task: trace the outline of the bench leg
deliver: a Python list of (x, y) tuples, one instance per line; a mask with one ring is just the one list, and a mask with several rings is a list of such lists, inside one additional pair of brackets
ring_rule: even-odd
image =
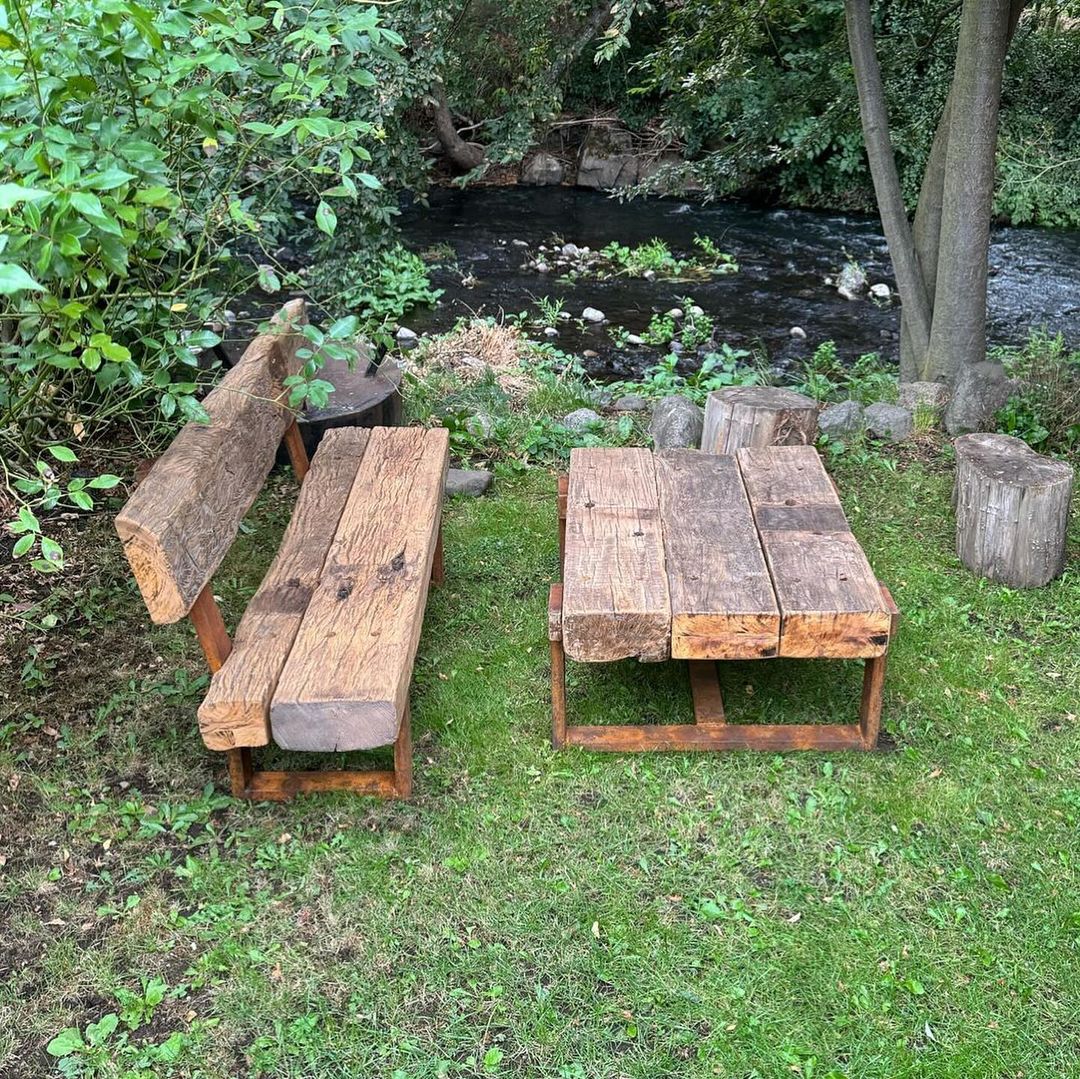
[(444, 583), (445, 577), (445, 570), (443, 548), (443, 539), (442, 526), (440, 522), (436, 540), (436, 545), (433, 557), (430, 579), (431, 585), (440, 585)]
[(342, 792), (392, 799), (406, 799), (411, 796), (413, 774), (410, 712), (407, 705), (394, 746), (394, 767), (388, 770), (356, 771), (345, 770), (323, 771), (259, 771), (254, 768), (251, 749), (246, 747), (227, 751), (227, 758), (233, 797), (253, 801), (286, 801), (299, 794)]

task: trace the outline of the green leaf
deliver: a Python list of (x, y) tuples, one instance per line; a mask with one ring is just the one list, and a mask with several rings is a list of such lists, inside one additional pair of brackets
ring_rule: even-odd
[(51, 197), (52, 193), (46, 190), (24, 186), (13, 183), (0, 184), (0, 211), (7, 211), (22, 201), (34, 201)]
[[(119, 1019), (116, 1013), (106, 1013), (98, 1023), (87, 1025), (87, 1039), (91, 1045), (98, 1046), (104, 1043), (117, 1030)], [(59, 559), (51, 559), (55, 561), (63, 560), (59, 545), (54, 545), (59, 555)], [(43, 554), (47, 542), (52, 542), (43, 537), (42, 544)], [(52, 558), (47, 553), (46, 558)]]
[[(40, 539), (42, 555), (47, 562), (57, 567), (63, 566), (63, 550), (59, 543), (49, 537), (42, 535)], [(94, 1028), (93, 1023), (88, 1029), (88, 1036), (93, 1044), (93, 1037), (91, 1032)]]
[(78, 1028), (72, 1027), (64, 1030), (50, 1041), (45, 1049), (48, 1054), (57, 1057), (64, 1057), (86, 1046)]
[(69, 491), (69, 497), (73, 504), (84, 510), (88, 511), (92, 510), (94, 505), (92, 497), (80, 489), (75, 491)]
[(103, 474), (91, 479), (87, 486), (94, 489), (100, 489), (107, 490), (115, 488), (121, 481), (121, 477), (111, 474)]
[(95, 190), (113, 190), (135, 178), (135, 174), (130, 173), (116, 167), (110, 167), (98, 173), (86, 178), (85, 182), (87, 186)]
[(378, 178), (369, 173), (361, 172), (356, 177), (362, 185), (370, 189), (380, 189), (382, 185)]
[(34, 545), (36, 538), (35, 534), (31, 532), (23, 535), (17, 540), (12, 549), (12, 553), (15, 558), (21, 557), (29, 551)]
[(27, 290), (34, 291), (45, 291), (45, 289), (20, 266), (10, 263), (0, 263), (0, 295), (10, 295), (16, 292)]
[(78, 459), (76, 455), (69, 447), (62, 445), (53, 445), (47, 447), (48, 451), (56, 460), (67, 463), (76, 463)]
[(320, 201), (316, 214), (315, 220), (319, 229), (328, 235), (333, 236), (337, 223), (337, 218), (335, 213), (326, 202)]
[(264, 292), (272, 294), (281, 291), (281, 282), (272, 266), (265, 264), (261, 264), (258, 269), (258, 282), (259, 286)]
[(271, 136), (275, 134), (276, 129), (274, 125), (261, 122), (252, 121), (242, 125), (243, 129), (251, 131), (257, 134)]

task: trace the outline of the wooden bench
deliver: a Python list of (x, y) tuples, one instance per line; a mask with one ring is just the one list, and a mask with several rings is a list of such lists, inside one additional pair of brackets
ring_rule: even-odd
[[(833, 485), (812, 446), (741, 449), (733, 456), (717, 456), (693, 450), (575, 449), (559, 492), (560, 542), (564, 581), (550, 589), (549, 630), (552, 661), (553, 744), (616, 751), (660, 749), (872, 749), (878, 739), (886, 655), (899, 614), (887, 590), (878, 582), (850, 529)], [(714, 661), (775, 658), (865, 659), (866, 663), (858, 724), (727, 724)], [(564, 657), (601, 663), (635, 657), (644, 661), (689, 659), (696, 723), (669, 725), (567, 725)]]
[[(411, 749), (408, 692), (430, 581), (442, 580), (441, 505), (448, 455), (448, 431), (416, 428), (341, 428), (327, 432), (310, 463), (286, 401), (285, 378), (299, 370), (304, 304), (295, 300), (277, 317), (274, 331), (257, 338), (204, 402), (210, 421), (185, 425), (115, 520), (117, 531), (153, 622), (169, 624), (189, 615), (214, 678), (197, 714), (205, 745), (226, 752), (235, 797), (282, 800), (302, 792), (341, 790), (404, 798), (411, 792)], [(282, 439), (302, 488), (279, 550), (230, 641), (210, 583), (268, 475)], [(339, 752), (394, 744), (394, 769), (383, 771), (256, 771), (251, 750), (274, 741), (282, 749)]]

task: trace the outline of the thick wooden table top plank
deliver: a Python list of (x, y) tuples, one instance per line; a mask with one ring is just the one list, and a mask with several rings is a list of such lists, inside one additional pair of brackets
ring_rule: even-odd
[(665, 546), (672, 616), (671, 649), (672, 658), (699, 659), (750, 659), (776, 656), (780, 641), (780, 614), (744, 485), (734, 456), (720, 456), (689, 450), (662, 450), (654, 459)]
[(358, 428), (343, 428), (327, 432), (319, 445), (276, 556), (238, 625), (230, 656), (215, 676), (198, 712), (200, 730), (208, 748), (220, 750), (266, 745), (269, 740), (270, 702), (317, 583), (367, 444), (369, 431)]
[(276, 743), (286, 749), (339, 751), (370, 748), (394, 742), (406, 707), (413, 663), (419, 638), (438, 533), (448, 453), (448, 432), (444, 429), (374, 428), (347, 500), (318, 585), (310, 601), (270, 706), (271, 729)]
[(669, 656), (671, 613), (653, 458), (649, 451), (642, 449), (582, 448), (571, 450), (564, 565), (563, 642), (566, 653), (576, 660), (607, 661), (636, 657), (646, 660), (663, 660)]
[(739, 450), (737, 456), (781, 613), (780, 657), (872, 658), (887, 650), (892, 617), (879, 584), (857, 540), (852, 534), (834, 488), (814, 447), (775, 447)]

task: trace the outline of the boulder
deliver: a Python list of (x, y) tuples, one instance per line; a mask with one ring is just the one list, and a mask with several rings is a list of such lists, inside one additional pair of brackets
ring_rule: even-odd
[(932, 414), (935, 422), (939, 420), (948, 402), (949, 396), (949, 388), (947, 384), (938, 382), (917, 381), (908, 383), (901, 383), (899, 387), (899, 404), (916, 414), (922, 411)]
[(398, 328), (396, 335), (396, 341), (399, 348), (403, 350), (408, 350), (416, 347), (419, 343), (419, 335), (414, 331), (404, 326)]
[(863, 413), (867, 430), (873, 437), (890, 442), (902, 441), (912, 434), (914, 424), (911, 412), (907, 409), (900, 406), (883, 402), (878, 402), (867, 407)]
[(564, 178), (565, 171), (561, 162), (549, 153), (541, 151), (533, 155), (523, 166), (521, 174), (521, 184), (536, 186), (548, 186), (561, 184)]
[(459, 495), (473, 497), (478, 497), (484, 494), (491, 486), (493, 479), (493, 473), (486, 470), (467, 470), (450, 468), (447, 472), (444, 488), (446, 496), (452, 496)]
[(818, 431), (832, 439), (850, 438), (859, 434), (864, 430), (866, 424), (863, 406), (856, 400), (848, 400), (828, 407), (818, 414)]
[(983, 431), (989, 426), (996, 412), (1002, 408), (1017, 389), (1016, 383), (1008, 377), (1002, 365), (991, 361), (985, 361), (963, 366), (958, 373), (944, 417), (945, 429), (952, 435)]
[(601, 323), (606, 320), (606, 316), (601, 310), (591, 307), (586, 307), (582, 312), (581, 316), (584, 321), (594, 323)]
[(640, 395), (632, 394), (628, 394), (620, 397), (614, 401), (612, 406), (613, 410), (620, 412), (639, 412), (647, 410), (649, 406), (648, 400)]
[(653, 408), (649, 429), (656, 449), (699, 447), (704, 423), (704, 411), (686, 397), (673, 395), (660, 399)]
[(593, 409), (585, 408), (580, 408), (563, 417), (562, 422), (563, 426), (576, 433), (583, 433), (596, 424), (602, 424), (602, 418)]
[(606, 190), (635, 184), (639, 180), (640, 162), (638, 156), (634, 153), (633, 138), (630, 132), (605, 124), (592, 126), (582, 145), (579, 156), (576, 182), (578, 186)]
[(866, 290), (868, 282), (865, 272), (857, 263), (850, 261), (845, 264), (836, 280), (837, 290), (842, 297), (849, 300), (853, 300)]

